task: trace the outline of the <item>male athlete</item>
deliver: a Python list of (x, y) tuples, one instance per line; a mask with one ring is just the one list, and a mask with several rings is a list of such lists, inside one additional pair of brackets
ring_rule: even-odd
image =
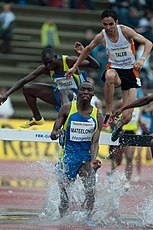
[[(86, 80), (77, 67), (76, 72), (72, 74), (69, 80), (66, 80), (65, 75), (66, 71), (71, 68), (77, 59), (77, 57), (73, 56), (62, 55), (58, 55), (50, 48), (44, 48), (41, 55), (43, 64), (38, 67), (33, 71), (23, 78), (18, 81), (4, 94), (0, 98), (0, 104), (5, 102), (9, 95), (21, 88), (23, 88), (23, 93), (28, 104), (33, 114), (32, 120), (28, 121), (21, 125), (22, 128), (28, 128), (34, 125), (44, 125), (44, 120), (41, 115), (38, 108), (37, 103), (38, 98), (47, 103), (54, 106), (57, 111), (59, 111), (61, 104), (73, 99), (73, 92), (77, 94), (79, 85)], [(99, 69), (99, 65), (97, 61), (89, 55), (88, 55), (87, 59), (81, 62), (80, 67), (89, 67)], [(54, 85), (42, 83), (36, 83), (26, 84), (43, 75), (48, 75), (54, 81)], [(80, 54), (84, 48), (80, 42), (76, 42), (74, 47), (77, 53)], [(68, 98), (67, 93), (70, 92), (70, 98)]]
[[(72, 75), (80, 64), (97, 45), (102, 44), (106, 48), (108, 59), (108, 63), (106, 67), (106, 70), (101, 78), (105, 81), (104, 89), (106, 106), (106, 115), (103, 126), (108, 124), (111, 117), (112, 111), (112, 104), (115, 88), (121, 86), (122, 92), (123, 104), (126, 105), (136, 100), (136, 94), (137, 90), (141, 85), (139, 73), (147, 57), (151, 51), (152, 47), (152, 42), (147, 39), (129, 27), (124, 25), (118, 25), (118, 18), (117, 14), (113, 9), (102, 11), (101, 17), (103, 26), (103, 30), (98, 34), (95, 37), (88, 46), (86, 46), (76, 62), (71, 69), (68, 70), (66, 76), (68, 77)], [(129, 122), (132, 117), (133, 109), (130, 109), (123, 112), (120, 120), (117, 125), (114, 129), (112, 133), (111, 141), (116, 141), (120, 135), (123, 126)], [(144, 49), (141, 56), (139, 60), (135, 61), (135, 51), (134, 40), (139, 43), (144, 45)]]
[(84, 185), (85, 191), (85, 200), (82, 205), (87, 211), (91, 212), (93, 208), (95, 199), (95, 170), (102, 165), (96, 158), (98, 154), (98, 144), (101, 128), (102, 120), (102, 115), (98, 112), (96, 107), (94, 107), (90, 104), (92, 96), (94, 95), (94, 86), (89, 82), (85, 82), (80, 85), (77, 97), (77, 101), (72, 101), (71, 103), (67, 103), (62, 106), (54, 125), (51, 135), (51, 137), (54, 141), (56, 139), (61, 135), (63, 135), (63, 128), (65, 133), (64, 140), (64, 150), (63, 155), (61, 159), (61, 163), (63, 166), (63, 174), (67, 179), (67, 184), (64, 183), (63, 177), (61, 177), (59, 182), (60, 190), (60, 202), (59, 211), (62, 217), (69, 208), (69, 201), (67, 188), (76, 179), (77, 175), (81, 176)]

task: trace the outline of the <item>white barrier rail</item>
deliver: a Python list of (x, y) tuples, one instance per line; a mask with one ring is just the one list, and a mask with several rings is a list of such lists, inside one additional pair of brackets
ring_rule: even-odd
[[(51, 140), (50, 135), (51, 131), (41, 130), (26, 130), (8, 129), (0, 129), (0, 140), (18, 141), (38, 142), (58, 142), (58, 140)], [(119, 140), (118, 140), (114, 142), (111, 141), (111, 134), (109, 133), (110, 134), (101, 133), (100, 135), (99, 144), (106, 145), (119, 145)]]
[[(50, 136), (51, 130), (50, 131), (44, 130), (27, 130), (7, 129), (0, 129), (0, 140), (14, 141), (18, 141), (37, 142), (58, 142), (58, 140), (51, 140)], [(152, 140), (153, 136), (145, 135), (135, 135), (125, 134), (121, 135), (119, 139), (116, 141), (115, 142), (111, 141), (111, 134), (109, 133), (101, 133), (100, 135), (99, 144), (104, 145), (112, 145), (117, 146), (121, 144), (121, 145), (136, 146), (144, 146), (149, 147), (150, 145), (150, 141)]]

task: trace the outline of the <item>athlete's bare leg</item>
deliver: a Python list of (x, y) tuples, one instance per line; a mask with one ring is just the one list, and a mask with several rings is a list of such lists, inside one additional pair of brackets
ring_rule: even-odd
[[(130, 104), (136, 100), (137, 91), (136, 88), (131, 88), (131, 89), (123, 91), (122, 90), (123, 105), (125, 105)], [(133, 108), (131, 109), (125, 110), (123, 111), (121, 119), (118, 124), (118, 128), (122, 129), (121, 128), (126, 124), (129, 123), (132, 118), (132, 114), (134, 109)]]
[(83, 164), (80, 170), (79, 175), (80, 176), (84, 186), (85, 190), (85, 199), (82, 205), (82, 209), (83, 208), (90, 212), (89, 213), (93, 210), (95, 199), (95, 172), (93, 168), (91, 167), (91, 163), (89, 162), (85, 162), (87, 163)]
[(38, 98), (47, 103), (54, 106), (57, 104), (54, 96), (53, 91), (50, 85), (46, 84), (43, 84), (36, 83), (32, 84), (28, 84), (23, 87), (23, 93), (28, 104), (33, 114), (33, 116), (36, 120), (40, 120), (42, 117), (39, 111), (37, 104), (37, 98)]
[(133, 169), (133, 159), (135, 147), (133, 146), (126, 146), (125, 148), (124, 146), (124, 150), (126, 161), (125, 173), (127, 181), (130, 181), (132, 175)]
[(106, 114), (112, 114), (112, 106), (113, 98), (115, 90), (115, 88), (119, 86), (121, 83), (121, 81), (117, 73), (114, 69), (110, 69), (106, 71), (105, 76), (105, 80), (104, 91), (106, 107)]
[(142, 149), (144, 148), (141, 147), (137, 147), (137, 151), (136, 162), (136, 167), (138, 175), (139, 177), (141, 173), (141, 171), (142, 166), (141, 159)]

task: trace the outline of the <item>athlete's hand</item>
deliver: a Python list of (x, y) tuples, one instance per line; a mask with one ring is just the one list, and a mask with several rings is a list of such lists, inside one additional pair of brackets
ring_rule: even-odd
[(112, 120), (114, 120), (114, 119), (119, 117), (119, 115), (124, 111), (122, 110), (124, 109), (120, 108), (116, 110), (116, 112), (115, 110), (111, 116)]
[(67, 71), (65, 75), (66, 79), (68, 79), (75, 73), (76, 69), (77, 68), (73, 67), (71, 68)]
[(0, 105), (1, 105), (6, 101), (8, 97), (4, 95), (0, 95)]
[(96, 159), (97, 160), (92, 160), (91, 163), (92, 168), (96, 171), (97, 169), (101, 167), (101, 161), (100, 161)]
[(59, 129), (57, 130), (53, 130), (51, 133), (51, 139), (54, 140), (58, 139), (60, 137), (58, 136), (63, 136), (64, 138), (64, 130), (63, 129)]
[(142, 68), (144, 64), (144, 59), (141, 59), (137, 61), (134, 63), (133, 69), (134, 68), (139, 71), (141, 71)]
[(84, 45), (83, 47), (82, 43), (78, 42), (75, 42), (74, 48), (76, 52), (76, 53), (80, 55), (84, 49)]

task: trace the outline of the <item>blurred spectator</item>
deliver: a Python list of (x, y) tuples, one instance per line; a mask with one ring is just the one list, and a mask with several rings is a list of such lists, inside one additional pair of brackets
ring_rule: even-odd
[(60, 44), (60, 40), (59, 36), (58, 29), (52, 18), (48, 18), (44, 23), (41, 28), (41, 44), (43, 48), (48, 47), (58, 47)]
[(151, 10), (147, 8), (144, 10), (144, 14), (143, 17), (140, 18), (138, 22), (138, 25), (137, 32), (141, 34), (148, 39), (153, 42), (153, 34), (152, 30), (153, 28), (151, 27), (153, 18), (153, 14)]
[(27, 1), (25, 0), (19, 0), (18, 3), (19, 5), (23, 6), (27, 4)]
[(48, 6), (55, 7), (64, 7), (64, 1), (62, 0), (49, 0), (48, 2)]
[(83, 40), (81, 42), (85, 48), (87, 45), (89, 45), (89, 43), (93, 40), (94, 36), (94, 32), (90, 29), (87, 29), (85, 32)]
[(87, 7), (88, 9), (93, 10), (95, 9), (95, 6), (93, 0), (70, 0), (70, 8), (81, 9), (83, 9)]
[[(149, 87), (150, 85), (152, 88), (153, 84), (153, 75), (151, 73), (150, 64), (150, 56), (151, 58), (150, 54), (146, 59), (144, 64), (141, 70), (140, 75), (142, 83), (142, 87), (144, 90), (145, 92)], [(139, 45), (139, 46), (136, 52), (136, 59), (139, 60), (143, 52), (143, 47), (144, 47), (143, 45)], [(150, 76), (151, 75), (151, 78)]]
[(101, 79), (102, 75), (106, 68), (106, 66), (108, 62), (108, 61), (105, 48), (101, 45), (100, 45), (96, 47), (92, 50), (92, 55), (98, 62), (100, 66), (99, 72), (98, 70), (97, 72), (98, 76), (96, 76), (96, 84), (100, 86), (103, 86), (104, 84), (104, 83)]
[(130, 5), (130, 2), (126, 0), (116, 0), (116, 4), (118, 17), (119, 23), (122, 24), (128, 25), (128, 13)]
[[(40, 5), (45, 6), (60, 7), (64, 7), (64, 0), (32, 0), (32, 3), (30, 4)], [(24, 1), (22, 0), (21, 0), (19, 1)]]
[[(102, 107), (102, 101), (95, 95), (94, 95), (91, 100), (91, 105), (96, 107), (100, 114), (101, 113), (102, 115), (102, 109), (103, 105)], [(88, 77), (87, 80), (93, 84), (94, 86), (95, 84), (95, 82), (93, 78)]]
[(129, 7), (128, 18), (128, 23), (127, 21), (128, 24), (126, 25), (134, 29), (138, 27), (139, 14), (137, 8), (133, 6), (131, 6)]
[[(1, 105), (0, 106), (0, 119), (7, 119), (13, 116), (14, 114), (14, 109), (12, 103), (10, 99), (10, 97), (8, 97), (8, 99)], [(0, 88), (0, 96), (4, 94), (4, 93), (8, 90), (4, 88)]]
[(3, 42), (2, 41), (1, 52), (4, 53), (10, 53), (11, 51), (11, 44), (13, 29), (14, 23), (16, 19), (16, 18), (15, 14), (11, 11), (11, 5), (8, 3), (4, 3), (2, 6), (2, 12), (0, 14), (0, 38)]
[(50, 0), (32, 0), (32, 4), (37, 5), (47, 6), (49, 1)]
[(152, 10), (153, 10), (153, 0), (145, 0), (146, 6), (147, 7)]
[[(102, 81), (101, 80), (102, 73), (105, 71), (106, 65), (108, 61), (107, 60), (106, 52), (105, 48), (101, 45), (100, 45), (98, 46), (97, 46), (92, 50), (91, 55), (93, 57), (97, 60), (100, 66), (100, 68), (98, 72), (96, 71), (97, 72), (92, 74), (94, 74), (94, 78), (96, 78), (96, 84), (100, 85), (101, 86), (105, 83)], [(92, 41), (95, 35), (94, 34), (93, 30), (89, 29), (88, 28), (85, 32), (84, 38), (81, 42), (84, 46), (85, 47)], [(97, 75), (98, 73), (98, 77)], [(90, 72), (91, 74), (91, 71)]]

